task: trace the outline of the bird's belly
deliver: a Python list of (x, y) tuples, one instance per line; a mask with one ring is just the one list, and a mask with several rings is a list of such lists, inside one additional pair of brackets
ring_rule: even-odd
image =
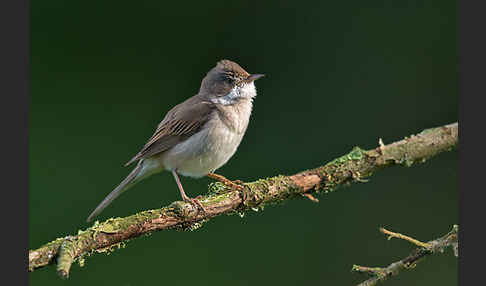
[(201, 177), (213, 172), (227, 162), (235, 152), (243, 137), (243, 133), (240, 134), (229, 128), (223, 124), (213, 124), (209, 122), (210, 127), (204, 128), (199, 132), (195, 134), (185, 141), (173, 147), (162, 155), (162, 163), (166, 169), (172, 170), (177, 169), (177, 172), (185, 176), (196, 177)]

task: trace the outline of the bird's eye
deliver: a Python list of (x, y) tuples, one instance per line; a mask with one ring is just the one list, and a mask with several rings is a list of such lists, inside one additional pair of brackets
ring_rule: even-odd
[(229, 84), (231, 84), (235, 81), (234, 80), (233, 78), (229, 76), (225, 76), (224, 79), (225, 82)]

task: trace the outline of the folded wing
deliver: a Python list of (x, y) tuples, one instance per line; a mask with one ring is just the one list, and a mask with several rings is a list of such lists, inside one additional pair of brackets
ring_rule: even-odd
[(139, 153), (133, 157), (130, 161), (124, 165), (127, 166), (134, 162), (143, 158), (147, 158), (167, 150), (179, 143), (185, 140), (192, 135), (198, 132), (203, 125), (210, 119), (211, 112), (215, 107), (213, 103), (209, 101), (202, 101), (196, 95), (177, 105), (168, 112), (165, 117), (159, 125), (154, 133)]

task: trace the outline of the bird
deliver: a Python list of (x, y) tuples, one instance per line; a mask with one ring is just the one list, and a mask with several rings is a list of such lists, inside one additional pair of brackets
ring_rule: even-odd
[(241, 186), (214, 172), (226, 163), (235, 153), (248, 127), (253, 105), (253, 101), (257, 94), (254, 81), (263, 77), (265, 74), (251, 74), (246, 71), (237, 63), (226, 59), (217, 62), (202, 80), (198, 93), (169, 110), (152, 135), (143, 147), (125, 166), (131, 165), (136, 162), (136, 166), (128, 175), (93, 211), (86, 220), (89, 222), (98, 215), (116, 198), (142, 180), (154, 174), (164, 171), (168, 171), (172, 173), (183, 201), (191, 203), (196, 209), (206, 211), (199, 201), (186, 195), (178, 175), (196, 178), (207, 176), (225, 183), (229, 186), (236, 187)]

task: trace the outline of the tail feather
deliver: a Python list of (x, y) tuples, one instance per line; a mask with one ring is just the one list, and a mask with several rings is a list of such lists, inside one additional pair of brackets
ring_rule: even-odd
[(87, 218), (87, 222), (89, 222), (95, 217), (101, 213), (111, 202), (124, 192), (133, 186), (141, 179), (141, 175), (142, 165), (143, 160), (140, 160), (136, 167), (132, 171), (109, 195), (105, 197), (105, 198)]

